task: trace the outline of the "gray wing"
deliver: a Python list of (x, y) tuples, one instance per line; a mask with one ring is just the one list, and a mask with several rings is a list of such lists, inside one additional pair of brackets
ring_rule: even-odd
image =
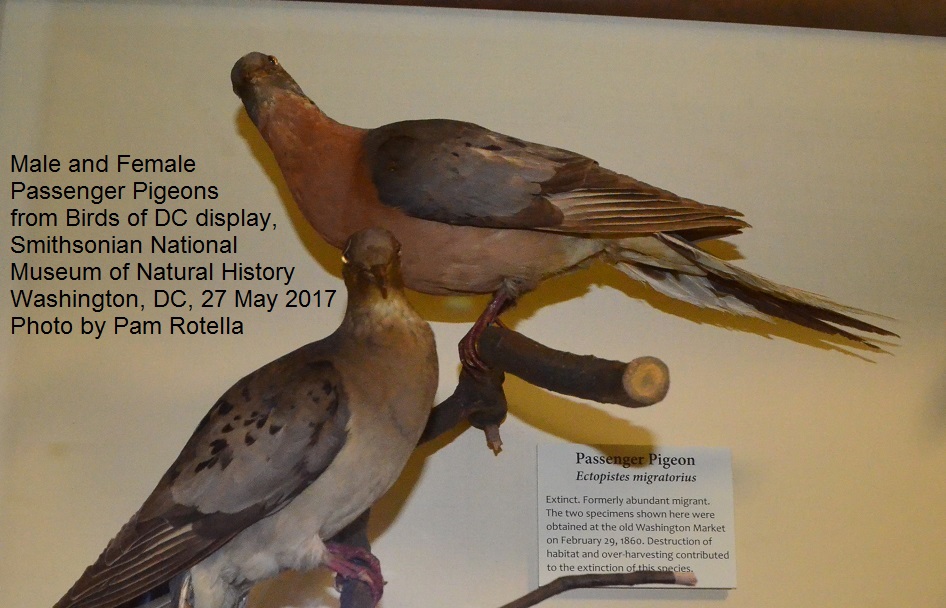
[(537, 229), (580, 234), (651, 234), (657, 232), (677, 232), (692, 240), (735, 233), (747, 226), (736, 211), (693, 201), (601, 167), (596, 161), (569, 151), (516, 139), (470, 123), (439, 119), (398, 122), (370, 130), (364, 142), (365, 157), (381, 201), (414, 217), (453, 224), (488, 227)]
[(181, 453), (144, 504), (55, 608), (112, 608), (137, 597), (201, 561), (248, 526), (282, 508), (325, 470), (344, 443), (349, 412), (340, 376), (330, 361), (320, 357), (319, 343), (311, 344), (276, 360), (239, 381), (218, 400), (198, 426)]

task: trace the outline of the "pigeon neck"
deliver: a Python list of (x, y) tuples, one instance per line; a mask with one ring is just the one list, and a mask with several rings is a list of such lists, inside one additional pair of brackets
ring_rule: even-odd
[(360, 153), (364, 130), (342, 124), (328, 117), (307, 99), (287, 98), (284, 103), (280, 100), (279, 111), (270, 113), (259, 124), (259, 130), (271, 149), (289, 188), (304, 215), (331, 244), (340, 248), (352, 233), (366, 225), (355, 216), (345, 213), (352, 201), (363, 194), (352, 190), (361, 183), (352, 175)]
[(412, 332), (415, 327), (424, 323), (405, 299), (403, 291), (400, 287), (391, 286), (384, 297), (377, 288), (349, 290), (349, 297), (346, 313), (342, 325), (347, 331), (358, 339), (364, 339), (374, 342), (384, 342), (390, 339), (398, 339), (406, 332)]

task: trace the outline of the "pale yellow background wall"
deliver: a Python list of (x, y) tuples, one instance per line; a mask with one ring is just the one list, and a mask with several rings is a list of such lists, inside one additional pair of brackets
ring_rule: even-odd
[[(772, 278), (895, 317), (902, 345), (871, 361), (815, 346), (813, 335), (782, 325), (731, 322), (668, 302), (604, 269), (547, 283), (510, 317), (524, 333), (560, 348), (623, 359), (653, 353), (672, 367), (673, 387), (664, 403), (639, 411), (579, 403), (509, 380), (511, 415), (503, 429), (506, 449), (495, 458), (475, 431), (422, 451), (378, 510), (372, 528), (376, 551), (386, 566), (385, 606), (497, 606), (531, 589), (536, 582), (535, 444), (548, 441), (730, 447), (733, 451), (738, 580), (737, 590), (607, 590), (575, 592), (550, 603), (560, 606), (769, 606), (946, 606), (946, 209), (946, 40), (915, 37), (610, 18), (293, 3), (6, 3), (0, 36), (0, 183), (9, 188), (9, 154), (190, 156), (198, 160), (200, 180), (217, 184), (225, 194), (216, 205), (270, 211), (284, 228), (294, 221), (284, 187), (229, 86), (232, 62), (252, 49), (275, 54), (323, 109), (339, 120), (366, 127), (416, 117), (453, 117), (589, 154), (608, 166), (699, 200), (740, 208), (755, 228), (732, 240), (748, 267)], [(250, 336), (215, 338), (16, 339), (3, 327), (0, 408), (0, 607), (43, 608), (54, 603), (142, 501), (215, 397), (245, 372), (336, 327), (342, 308), (318, 312), (245, 315), (255, 329)], [(299, 283), (315, 288), (339, 288), (337, 255), (302, 225), (250, 244), (245, 255), (298, 266)], [(474, 309), (418, 295), (414, 300), (435, 324), (443, 370), (441, 397), (450, 393), (456, 373), (455, 343), (475, 316)], [(332, 601), (323, 575), (262, 587), (253, 606), (312, 606)], [(0, 216), (4, 280), (8, 276), (9, 197)], [(10, 313), (4, 284), (4, 323)]]

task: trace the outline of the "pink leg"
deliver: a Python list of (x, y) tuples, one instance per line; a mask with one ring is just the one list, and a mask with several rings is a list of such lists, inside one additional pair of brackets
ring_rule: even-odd
[(513, 304), (513, 298), (501, 290), (495, 294), (493, 299), (471, 328), (459, 343), (458, 348), (460, 361), (466, 369), (472, 372), (484, 371), (489, 368), (479, 357), (477, 350), (477, 343), (480, 337), (487, 327), (493, 323), (498, 321), (498, 317)]
[(383, 593), (384, 580), (381, 572), (379, 560), (370, 552), (362, 548), (336, 543), (327, 543), (326, 548), (328, 552), (328, 557), (325, 562), (326, 567), (337, 573), (338, 577), (345, 579), (358, 579), (369, 585), (375, 604), (379, 601)]

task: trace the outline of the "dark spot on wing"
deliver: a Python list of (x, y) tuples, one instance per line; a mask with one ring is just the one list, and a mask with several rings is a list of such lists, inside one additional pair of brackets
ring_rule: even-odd
[(329, 404), (328, 411), (330, 415), (334, 416), (338, 409), (340, 401), (340, 396), (336, 391), (333, 395), (331, 400)]
[(489, 144), (491, 145), (482, 146), (481, 150), (482, 149), (492, 151), (500, 151), (503, 149), (499, 146), (494, 144)]
[(205, 428), (213, 416), (222, 416), (227, 414), (233, 409), (233, 405), (229, 401), (222, 399), (216, 403), (214, 407), (210, 409), (200, 422), (197, 427), (195, 432), (200, 432)]
[(221, 428), (221, 432), (224, 433), (228, 433), (233, 430), (234, 430), (234, 428), (231, 423), (227, 423), (226, 425)]
[(228, 447), (228, 442), (224, 439), (218, 439), (210, 442), (211, 450), (211, 455), (216, 455), (226, 448)]
[(257, 411), (253, 411), (250, 416), (243, 423), (243, 427), (248, 427), (255, 424), (258, 429), (263, 427), (268, 420), (269, 416), (269, 412), (263, 413)]
[(214, 456), (197, 464), (194, 470), (195, 473), (198, 473), (204, 469), (209, 468), (213, 466), (218, 462), (218, 456)]
[(334, 390), (334, 385), (330, 381), (326, 380), (322, 384), (322, 389), (325, 395), (331, 395)]
[(269, 429), (269, 434), (274, 435), (280, 431), (283, 427), (282, 425), (272, 424)]
[(247, 446), (251, 445), (256, 442), (256, 438), (254, 437), (249, 433), (247, 433), (244, 438), (244, 441)]

